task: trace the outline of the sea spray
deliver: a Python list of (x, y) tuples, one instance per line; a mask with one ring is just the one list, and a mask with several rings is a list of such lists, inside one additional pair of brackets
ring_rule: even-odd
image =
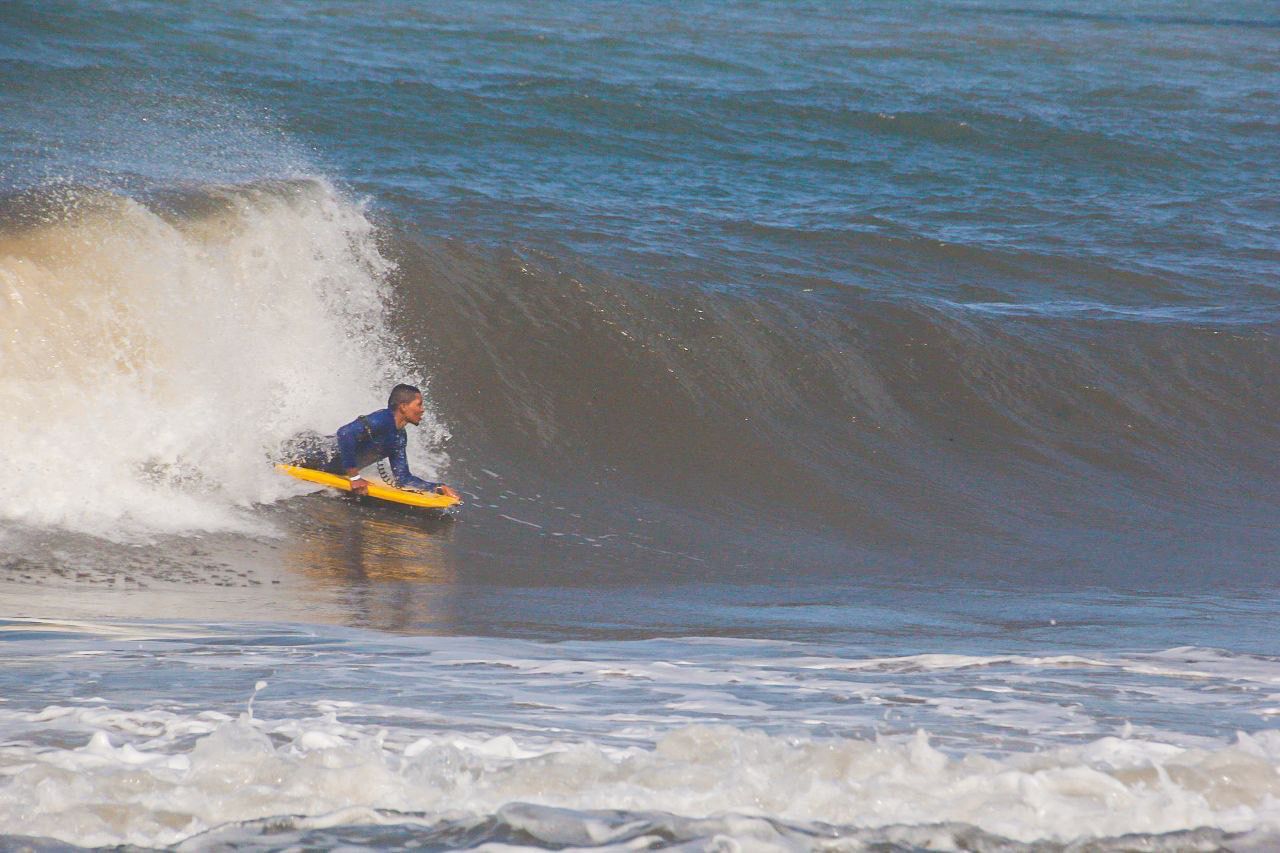
[[(3, 373), (0, 377), (0, 444), (7, 469), (24, 471), (0, 500), (0, 516), (30, 525), (55, 526), (121, 540), (167, 532), (263, 528), (237, 508), (297, 492), (268, 466), (271, 450), (301, 429), (329, 432), (355, 415), (378, 408), (394, 381), (428, 384), (387, 330), (389, 263), (378, 251), (372, 225), (363, 208), (321, 180), (300, 180), (233, 187), (204, 187), (186, 195), (140, 199), (92, 190), (60, 190), (56, 197), (13, 200), (9, 217), (0, 220), (0, 281), (3, 285)], [(430, 412), (413, 449), (422, 470), (433, 472), (444, 458), (429, 449), (445, 432)]]

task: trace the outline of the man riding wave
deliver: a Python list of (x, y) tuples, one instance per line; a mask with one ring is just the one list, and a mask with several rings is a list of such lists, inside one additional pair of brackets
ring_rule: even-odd
[(296, 450), (294, 464), (347, 477), (350, 481), (352, 493), (366, 494), (370, 483), (361, 476), (361, 469), (383, 459), (389, 459), (394, 485), (399, 488), (441, 494), (458, 498), (457, 492), (445, 484), (424, 480), (412, 474), (408, 466), (406, 424), (419, 425), (426, 409), (419, 388), (406, 384), (397, 384), (391, 391), (386, 408), (361, 416), (339, 428), (333, 437), (309, 435), (294, 443)]

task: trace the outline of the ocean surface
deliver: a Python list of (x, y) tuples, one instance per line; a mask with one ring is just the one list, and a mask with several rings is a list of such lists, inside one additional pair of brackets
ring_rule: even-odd
[[(388, 849), (965, 850), (1276, 850), (1280, 838), (1280, 8), (1247, 0), (812, 2), (85, 2), (14, 0), (0, 5), (0, 547), (0, 848)], [(328, 431), (379, 406), (400, 380), (425, 388), (428, 414), (410, 433), (410, 466), (460, 489), (466, 505), (442, 519), (348, 500), (278, 475), (270, 462), (300, 430)]]

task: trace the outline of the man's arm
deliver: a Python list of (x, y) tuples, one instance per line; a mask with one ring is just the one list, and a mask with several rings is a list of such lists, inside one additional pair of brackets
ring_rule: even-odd
[(442, 484), (426, 481), (411, 474), (407, 461), (407, 436), (403, 430), (397, 430), (391, 453), (389, 457), (395, 484), (398, 488), (413, 489), (423, 491), (433, 491)]
[(358, 418), (338, 429), (337, 434), (338, 445), (342, 468), (352, 480), (352, 490), (358, 494), (367, 494), (368, 483), (359, 477), (359, 471), (357, 446), (358, 438), (365, 429)]
[(358, 419), (339, 428), (336, 433), (342, 468), (349, 472), (360, 469), (357, 462), (357, 443), (359, 435), (363, 432), (363, 427)]

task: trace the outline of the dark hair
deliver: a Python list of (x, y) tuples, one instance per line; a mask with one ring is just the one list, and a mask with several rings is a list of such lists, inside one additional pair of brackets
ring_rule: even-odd
[(388, 400), (388, 408), (394, 411), (399, 405), (411, 402), (421, 394), (420, 390), (416, 387), (406, 384), (398, 384), (391, 391)]

